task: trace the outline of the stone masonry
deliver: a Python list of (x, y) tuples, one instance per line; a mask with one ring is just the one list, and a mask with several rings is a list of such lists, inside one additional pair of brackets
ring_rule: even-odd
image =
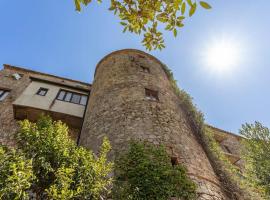
[[(222, 190), (222, 185), (215, 173), (202, 147), (196, 138), (181, 106), (162, 67), (162, 63), (152, 56), (137, 50), (121, 50), (108, 55), (100, 61), (96, 68), (95, 78), (93, 84), (81, 135), (80, 144), (97, 152), (103, 137), (107, 136), (111, 142), (113, 151), (122, 151), (127, 145), (130, 139), (146, 140), (155, 144), (161, 144), (165, 145), (170, 155), (182, 163), (187, 167), (189, 176), (197, 183), (198, 187), (199, 200), (219, 200), (228, 199)], [(145, 89), (149, 89), (158, 92), (158, 101), (145, 98)], [(141, 70), (148, 67), (149, 71)]]
[[(4, 69), (0, 70), (0, 88), (11, 92), (0, 104), (0, 144), (15, 146), (14, 134), (18, 129), (18, 121), (15, 110), (30, 120), (41, 113), (50, 114), (54, 120), (62, 120), (67, 123), (71, 121), (73, 125), (77, 123), (76, 128), (72, 128), (69, 123), (70, 134), (74, 140), (97, 153), (104, 136), (108, 137), (112, 145), (111, 159), (118, 152), (126, 149), (130, 139), (145, 140), (157, 145), (163, 144), (174, 161), (185, 165), (191, 178), (198, 184), (198, 200), (229, 200), (223, 190), (224, 186), (215, 173), (210, 161), (195, 133), (169, 81), (162, 67), (162, 63), (153, 56), (138, 50), (127, 49), (114, 52), (104, 57), (97, 65), (93, 85), (86, 83), (8, 65), (4, 65)], [(60, 89), (68, 89), (78, 91), (91, 92), (87, 106), (82, 109), (86, 109), (83, 117), (75, 118), (70, 114), (37, 109), (31, 106), (29, 101), (26, 107), (18, 107), (13, 103), (25, 92), (27, 87), (35, 80), (40, 80), (53, 85)], [(207, 129), (213, 132), (215, 138), (219, 143), (230, 161), (241, 169), (244, 163), (239, 157), (241, 137), (208, 125)], [(15, 73), (21, 74), (21, 79), (16, 80), (13, 75)], [(146, 94), (150, 92), (156, 98), (150, 98)], [(71, 104), (62, 102), (70, 108)], [(72, 114), (75, 114), (72, 106)], [(80, 127), (83, 122), (82, 130)]]

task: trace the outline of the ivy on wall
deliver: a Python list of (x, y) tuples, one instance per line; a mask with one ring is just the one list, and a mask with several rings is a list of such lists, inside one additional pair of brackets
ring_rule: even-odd
[(177, 83), (171, 71), (166, 65), (162, 65), (163, 69), (167, 76), (175, 93), (179, 97), (179, 101), (187, 116), (191, 122), (199, 138), (203, 145), (212, 165), (214, 166), (214, 169), (221, 180), (224, 184), (226, 188), (225, 189), (226, 194), (232, 199), (238, 199), (240, 195), (243, 199), (261, 199), (263, 198), (258, 190), (253, 188), (248, 182), (237, 167), (232, 164), (224, 154), (220, 146), (214, 138), (212, 133), (206, 130), (204, 123), (204, 117), (202, 112), (194, 105), (192, 101), (192, 97), (186, 92), (178, 88)]
[(183, 200), (187, 200), (196, 199), (196, 186), (186, 174), (186, 169), (181, 165), (172, 165), (171, 160), (164, 147), (162, 146), (156, 146), (147, 142), (131, 141), (127, 152), (120, 154), (115, 161), (115, 178), (113, 192), (113, 199), (122, 200), (167, 200), (173, 197), (181, 198)]

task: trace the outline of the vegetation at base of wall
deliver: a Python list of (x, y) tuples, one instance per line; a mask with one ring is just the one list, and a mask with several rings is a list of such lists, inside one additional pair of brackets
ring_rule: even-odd
[(214, 138), (213, 133), (209, 130), (205, 130), (206, 138), (207, 136), (208, 144), (210, 149), (214, 154), (218, 160), (222, 162), (222, 170), (225, 170), (236, 183), (238, 183), (241, 189), (247, 193), (241, 195), (244, 195), (246, 199), (267, 199), (261, 187), (253, 187), (256, 185), (252, 185), (248, 177), (239, 168), (232, 164), (228, 158), (224, 153), (222, 149), (218, 143)]
[(163, 146), (156, 146), (147, 142), (131, 141), (129, 148), (126, 152), (119, 155), (115, 162), (115, 179), (113, 191), (113, 199), (122, 200), (167, 200), (171, 197), (177, 197), (186, 200), (195, 199), (196, 195), (196, 185), (189, 178), (186, 173), (186, 169), (180, 164), (173, 166), (171, 160)]
[(179, 102), (186, 113), (194, 128), (202, 142), (205, 144), (206, 151), (211, 161), (215, 166), (220, 168), (218, 174), (221, 178), (221, 180), (226, 181), (226, 187), (229, 182), (229, 188), (226, 188), (228, 196), (229, 194), (233, 195), (234, 191), (239, 192), (248, 199), (264, 198), (259, 194), (261, 194), (261, 190), (257, 188), (252, 187), (249, 183), (247, 179), (240, 173), (239, 169), (234, 166), (228, 159), (224, 154), (220, 146), (216, 141), (211, 133), (206, 131), (204, 123), (204, 117), (202, 112), (198, 110), (196, 106), (193, 104), (192, 99), (188, 93), (183, 90), (179, 89), (177, 85), (177, 81), (175, 80), (171, 71), (166, 65), (162, 65), (163, 69), (171, 83), (173, 89), (175, 93), (179, 98)]
[(270, 130), (257, 121), (253, 124), (249, 124), (247, 123), (243, 125), (240, 131), (241, 135), (247, 139), (241, 140), (244, 147), (242, 151), (242, 156), (246, 164), (245, 167), (244, 174), (249, 184), (260, 191), (260, 193), (264, 195), (266, 199), (270, 199)]
[[(163, 36), (163, 31), (160, 30), (164, 27), (165, 31), (170, 31), (176, 37), (180, 29), (184, 26), (184, 22), (185, 18), (190, 17), (195, 13), (199, 6), (205, 9), (211, 9), (210, 5), (204, 1), (190, 0), (179, 0), (175, 1), (167, 0), (159, 0), (161, 1), (153, 0), (136, 0), (138, 1), (132, 0), (128, 1), (124, 0), (111, 0), (110, 3), (109, 11), (111, 11), (120, 18), (120, 23), (123, 27), (123, 32), (127, 31), (133, 33), (137, 35), (143, 34), (143, 38), (142, 43), (146, 48), (148, 50), (157, 49), (161, 49), (165, 48), (165, 44)], [(74, 0), (77, 11), (81, 11), (81, 5), (86, 6), (92, 2), (91, 0)], [(102, 2), (102, 0), (97, 0), (98, 4)]]
[[(2, 197), (10, 196), (10, 189), (18, 194), (22, 194), (16, 199), (28, 199), (30, 193), (40, 199), (53, 199), (57, 200), (76, 199), (100, 199), (107, 196), (108, 192), (107, 188), (111, 186), (112, 179), (108, 177), (112, 170), (113, 164), (107, 161), (107, 153), (112, 149), (109, 142), (105, 137), (98, 157), (85, 148), (76, 146), (75, 142), (71, 140), (68, 134), (68, 127), (60, 121), (51, 121), (53, 120), (45, 115), (39, 119), (37, 123), (32, 123), (27, 120), (20, 122), (20, 129), (17, 135), (18, 149), (10, 151), (1, 149), (1, 157), (5, 162), (0, 166), (1, 172), (1, 192)], [(1, 198), (7, 200), (15, 198), (13, 198)]]
[(20, 152), (18, 152), (13, 149), (9, 149), (3, 146), (0, 146), (0, 199), (6, 200), (13, 199), (26, 199), (28, 195), (27, 190), (29, 190), (33, 181), (34, 181), (35, 177), (33, 173), (32, 160), (30, 159), (26, 159), (24, 155)]

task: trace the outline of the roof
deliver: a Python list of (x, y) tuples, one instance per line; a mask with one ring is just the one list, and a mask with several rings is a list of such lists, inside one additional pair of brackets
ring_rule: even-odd
[(224, 133), (230, 135), (239, 139), (242, 139), (243, 137), (234, 133), (220, 129), (211, 125), (207, 124), (206, 126), (209, 128), (210, 128), (219, 132)]

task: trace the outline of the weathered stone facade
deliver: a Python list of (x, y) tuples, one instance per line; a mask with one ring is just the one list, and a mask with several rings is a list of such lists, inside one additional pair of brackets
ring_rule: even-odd
[(5, 89), (10, 90), (10, 93), (2, 103), (1, 101), (0, 110), (0, 143), (11, 146), (15, 145), (14, 144), (13, 136), (17, 129), (17, 123), (15, 119), (14, 119), (12, 102), (19, 97), (18, 96), (20, 95), (30, 82), (30, 79), (26, 76), (28, 75), (24, 76), (19, 80), (17, 80), (12, 77), (12, 74), (17, 73), (17, 72), (11, 69), (7, 69), (0, 71), (0, 85), (2, 89)]
[[(102, 59), (97, 65), (93, 85), (77, 81), (7, 65), (0, 72), (0, 89), (10, 90), (10, 94), (0, 103), (0, 144), (11, 146), (15, 145), (13, 137), (18, 128), (17, 120), (24, 118), (35, 120), (39, 114), (44, 113), (49, 114), (56, 120), (60, 119), (69, 125), (72, 138), (79, 141), (79, 144), (98, 152), (101, 143), (104, 136), (108, 136), (113, 148), (110, 157), (114, 158), (115, 152), (125, 150), (130, 139), (146, 140), (154, 144), (162, 144), (166, 146), (168, 152), (174, 160), (184, 164), (187, 168), (189, 176), (198, 184), (198, 200), (229, 200), (224, 191), (224, 186), (217, 176), (213, 167), (202, 145), (186, 115), (185, 110), (180, 104), (167, 76), (164, 71), (161, 62), (154, 57), (141, 51), (128, 49), (111, 53)], [(240, 137), (208, 125), (207, 129), (213, 132), (216, 139), (232, 163), (241, 168), (243, 164), (239, 156), (240, 152)], [(68, 103), (57, 101), (55, 90), (67, 89), (71, 91), (78, 91), (85, 94), (91, 92), (86, 109), (82, 109)], [(35, 92), (29, 93), (30, 88), (42, 86), (43, 81), (46, 87), (52, 85), (49, 90), (55, 92), (47, 95), (47, 99), (42, 99), (48, 107), (42, 105), (35, 107), (31, 99), (43, 98), (36, 96)], [(64, 112), (57, 112), (52, 106), (57, 104)], [(17, 80), (13, 77), (13, 73), (19, 73), (22, 78)], [(149, 92), (154, 96), (147, 96)], [(81, 131), (82, 122), (83, 126)]]
[[(97, 66), (94, 80), (83, 126), (80, 144), (92, 149), (97, 152), (103, 137), (107, 136), (111, 142), (113, 151), (121, 151), (127, 146), (129, 139), (135, 139), (146, 140), (155, 144), (164, 144), (171, 156), (176, 158), (187, 167), (189, 176), (198, 184), (198, 189), (199, 199), (204, 200), (214, 200), (228, 199), (222, 190), (222, 186), (211, 165), (202, 147), (195, 136), (182, 108), (161, 65), (163, 64), (155, 58), (145, 53), (135, 50), (121, 50), (113, 53), (103, 58)], [(145, 89), (149, 89), (154, 91), (158, 91), (158, 101), (145, 98)], [(142, 68), (149, 68), (149, 72), (142, 70)]]
[[(90, 84), (80, 82), (55, 76), (21, 68), (8, 65), (4, 65), (4, 69), (0, 71), (0, 89), (2, 89), (10, 91), (9, 95), (2, 101), (0, 101), (0, 144), (11, 146), (15, 146), (14, 135), (18, 128), (17, 120), (15, 114), (15, 108), (14, 101), (19, 98), (32, 81), (33, 78), (39, 79), (46, 82), (50, 82), (55, 85), (59, 85), (59, 87), (69, 88), (78, 88), (78, 90), (90, 91)], [(36, 113), (39, 115), (43, 113), (51, 115), (56, 120), (60, 119), (68, 123), (70, 116), (65, 114), (58, 113), (52, 112), (48, 110), (43, 110), (35, 108), (29, 107), (22, 107), (19, 108), (24, 115), (23, 119), (24, 118), (31, 118), (35, 119), (33, 115), (30, 116), (28, 110)], [(80, 131), (80, 127), (70, 127), (70, 135), (76, 140)], [(14, 73), (20, 74), (21, 78), (17, 80), (13, 75)], [(77, 118), (77, 123), (82, 122), (82, 118)], [(74, 117), (71, 118), (74, 120)]]

